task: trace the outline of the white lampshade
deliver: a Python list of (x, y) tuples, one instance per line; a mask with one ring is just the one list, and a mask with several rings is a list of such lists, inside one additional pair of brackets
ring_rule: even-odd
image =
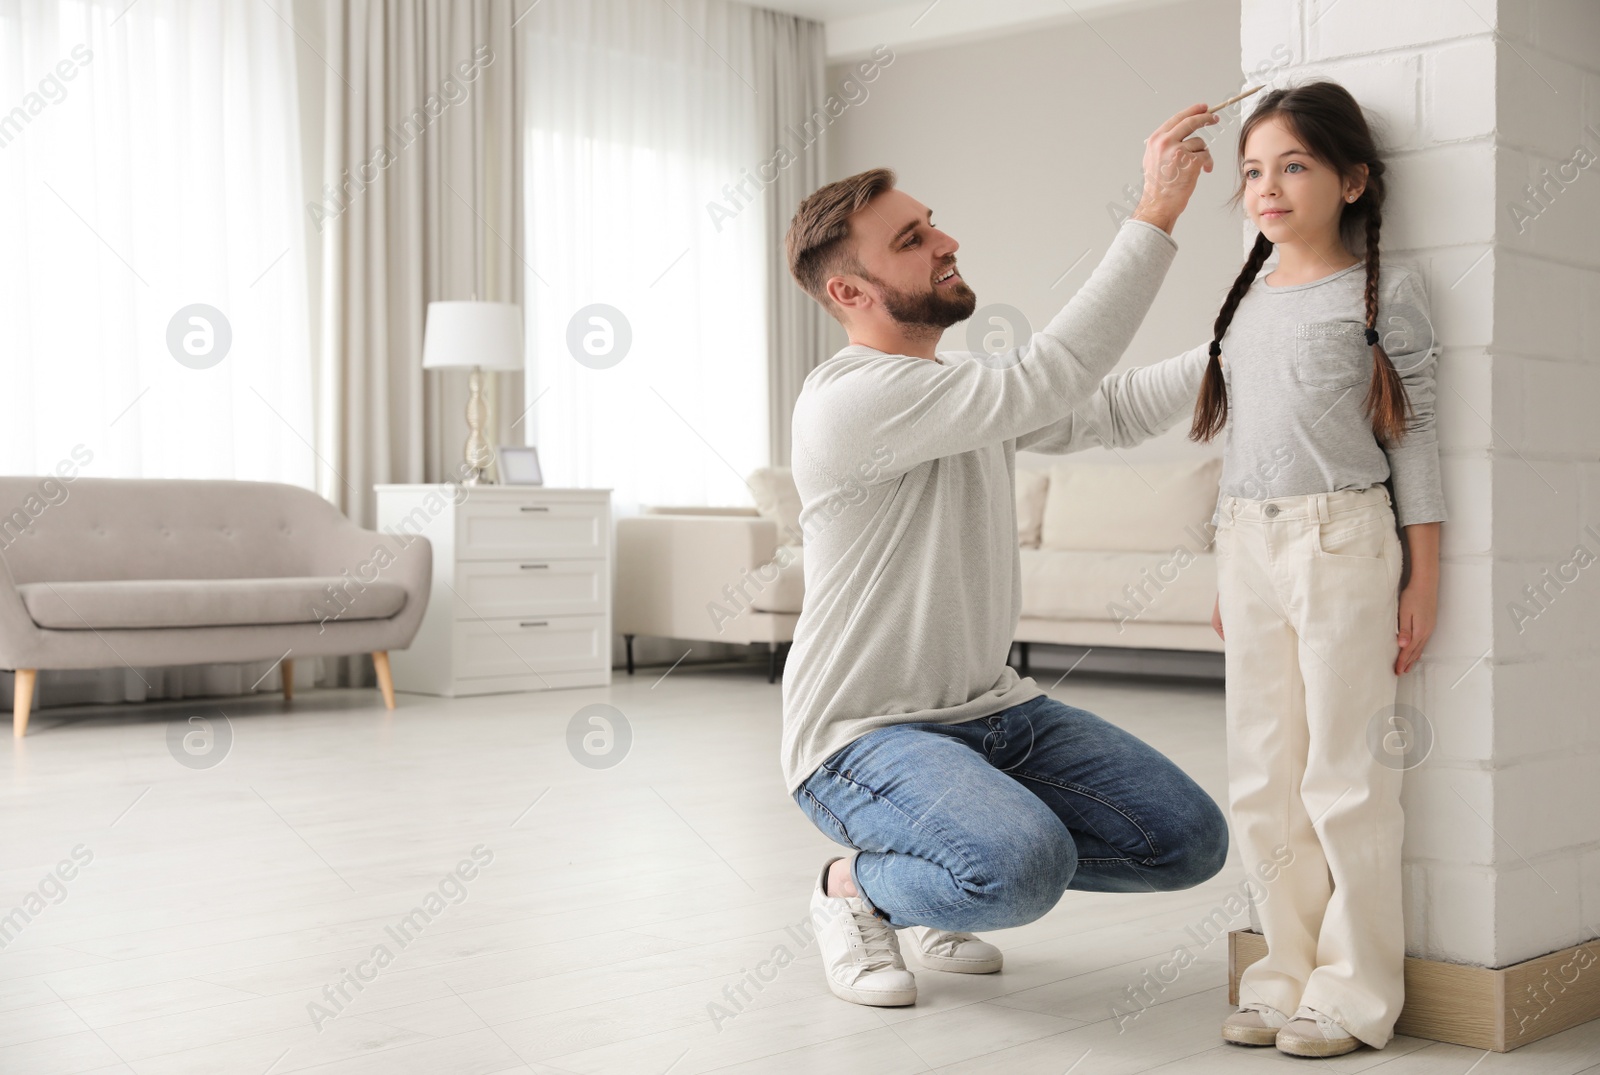
[(516, 304), (472, 301), (437, 301), (429, 303), (426, 316), (423, 361), (424, 368), (480, 367), (486, 370), (520, 370), (524, 366), (522, 313)]

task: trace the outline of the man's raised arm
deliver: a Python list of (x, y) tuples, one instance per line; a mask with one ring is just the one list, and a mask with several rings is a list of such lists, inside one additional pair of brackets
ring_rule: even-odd
[(1194, 131), (1216, 120), (1201, 103), (1173, 116), (1145, 141), (1145, 192), (1133, 216), (1121, 225), (1106, 254), (1087, 281), (1050, 322), (1021, 345), (986, 362), (962, 361), (947, 364), (909, 357), (888, 361), (878, 358), (842, 363), (809, 385), (794, 409), (794, 438), (808, 456), (826, 470), (848, 473), (860, 451), (887, 449), (893, 462), (877, 470), (877, 481), (888, 481), (925, 462), (1023, 436), (1057, 421), (1089, 403), (1102, 380), (1124, 353), (1158, 292), (1178, 248), (1169, 231), (1187, 202), (1200, 172), (1212, 170), (1209, 153)]
[(1065, 454), (1093, 447), (1130, 447), (1164, 432), (1193, 415), (1196, 396), (1209, 359), (1209, 341), (1177, 356), (1148, 366), (1134, 368), (1104, 377), (1095, 393), (1063, 419), (1017, 438), (1016, 449), (1049, 454)]

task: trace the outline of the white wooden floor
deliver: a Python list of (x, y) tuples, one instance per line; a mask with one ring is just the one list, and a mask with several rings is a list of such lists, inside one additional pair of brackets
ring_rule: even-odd
[[(1290, 1071), (1291, 1057), (1219, 1044), (1217, 1024), (1227, 1014), (1224, 940), (1203, 949), (1188, 931), (1243, 880), (1236, 863), (1204, 888), (1157, 896), (1068, 895), (1045, 919), (989, 937), (1007, 950), (1001, 975), (960, 977), (921, 969), (916, 1007), (871, 1010), (829, 995), (814, 949), (785, 929), (805, 919), (810, 884), (824, 857), (836, 851), (783, 792), (778, 769), (779, 693), (759, 667), (708, 670), (619, 672), (612, 688), (451, 700), (404, 695), (391, 715), (373, 690), (304, 692), (288, 710), (275, 698), (36, 713), (30, 735), (0, 767), (0, 916), (38, 892), (45, 902), (0, 953), (0, 1073), (136, 1072), (140, 1075), (283, 1075), (287, 1073), (574, 1073), (991, 1072), (1090, 1075)], [(1168, 752), (1220, 800), (1225, 794), (1221, 687), (1150, 686), (1074, 674), (1054, 694), (1116, 721)], [(1466, 1075), (1600, 1073), (1600, 1022), (1503, 1056), (1407, 1039), (1321, 1064), (1326, 1071)], [(608, 701), (624, 714), (633, 738), (621, 763), (603, 770), (580, 765), (568, 748), (568, 723), (582, 705)], [(221, 709), (232, 737), (220, 764), (181, 766), (167, 745), (171, 722)], [(1132, 1019), (1126, 992), (1183, 942), (1201, 957)], [(781, 945), (795, 957), (743, 1000), (735, 988)], [(78, 847), (93, 859), (58, 893), (45, 874)], [(475, 850), (489, 863), (458, 888), (445, 876)], [(398, 932), (415, 907), (415, 934)]]

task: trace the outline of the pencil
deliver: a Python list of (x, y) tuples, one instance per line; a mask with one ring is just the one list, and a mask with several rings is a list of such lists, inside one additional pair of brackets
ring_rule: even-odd
[(1257, 86), (1230, 97), (1208, 111), (1211, 113), (1215, 113), (1226, 107), (1243, 99), (1260, 90), (1263, 86)]

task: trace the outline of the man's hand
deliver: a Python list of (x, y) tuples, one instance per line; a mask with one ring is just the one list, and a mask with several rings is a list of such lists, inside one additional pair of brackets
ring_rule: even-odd
[(1220, 613), (1220, 596), (1219, 594), (1214, 604), (1211, 623), (1213, 628), (1220, 638), (1225, 639), (1222, 620)]
[(1201, 171), (1210, 172), (1214, 165), (1205, 140), (1192, 135), (1200, 128), (1220, 121), (1220, 117), (1207, 111), (1207, 106), (1202, 102), (1183, 110), (1164, 123), (1146, 140), (1143, 164), (1144, 190), (1133, 217), (1154, 224), (1170, 234), (1177, 219), (1186, 206)]

